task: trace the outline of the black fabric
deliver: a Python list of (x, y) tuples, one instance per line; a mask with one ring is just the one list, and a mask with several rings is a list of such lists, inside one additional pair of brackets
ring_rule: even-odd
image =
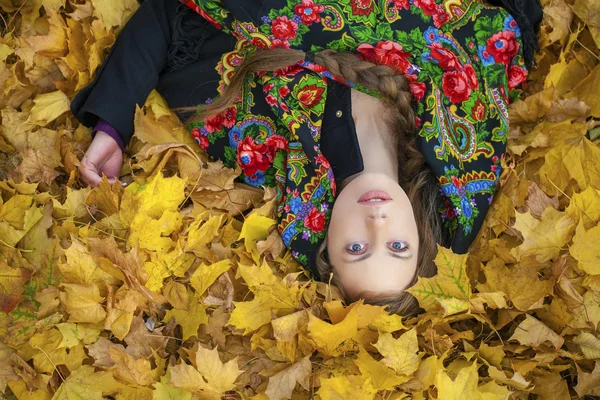
[[(126, 145), (131, 138), (134, 128), (135, 106), (143, 104), (151, 90), (155, 88), (172, 108), (194, 106), (216, 96), (219, 76), (215, 68), (223, 53), (234, 50), (235, 41), (231, 36), (223, 33), (192, 11), (175, 0), (145, 0), (123, 29), (93, 82), (77, 94), (71, 105), (72, 112), (79, 121), (89, 127), (93, 127), (101, 117), (116, 129)], [(324, 119), (321, 134), (321, 151), (331, 164), (336, 179), (341, 180), (364, 170), (352, 114), (350, 90), (347, 86), (331, 80), (329, 85)], [(336, 115), (337, 110), (342, 112), (341, 118)], [(183, 55), (189, 51), (189, 57)]]
[[(93, 127), (100, 117), (112, 125), (119, 133), (126, 145), (131, 138), (134, 128), (135, 106), (143, 104), (151, 90), (156, 88), (171, 107), (195, 106), (214, 95), (219, 78), (214, 68), (223, 53), (234, 49), (235, 39), (223, 33), (185, 7), (179, 8), (180, 3), (176, 0), (145, 0), (122, 30), (93, 81), (76, 95), (71, 104), (71, 111), (84, 126)], [(184, 50), (193, 48), (199, 41), (203, 42), (194, 56), (184, 60), (181, 55)], [(176, 23), (186, 30), (185, 34), (175, 30)], [(177, 40), (173, 46), (173, 37)]]

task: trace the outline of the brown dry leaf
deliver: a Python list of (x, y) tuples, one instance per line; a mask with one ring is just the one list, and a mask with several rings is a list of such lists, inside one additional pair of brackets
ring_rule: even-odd
[(555, 349), (560, 349), (564, 343), (564, 339), (541, 322), (535, 318), (527, 314), (525, 319), (517, 326), (510, 340), (517, 340), (520, 344), (528, 346), (538, 347), (544, 343), (547, 342), (551, 343)]
[(572, 238), (575, 228), (575, 223), (566, 213), (558, 211), (551, 207), (547, 207), (543, 212), (540, 220), (536, 219), (530, 213), (520, 214), (518, 212), (514, 228), (521, 232), (524, 239), (522, 244), (515, 248), (510, 253), (519, 259), (528, 256), (534, 256), (537, 262), (544, 262), (558, 257), (562, 248)]
[(309, 381), (312, 368), (310, 360), (310, 357), (305, 357), (281, 371), (269, 377), (268, 384), (265, 393), (269, 400), (279, 400), (283, 398), (291, 398), (297, 383), (307, 391), (309, 391)]
[(483, 293), (490, 293), (499, 292), (505, 294), (506, 296), (518, 310), (525, 311), (541, 307), (545, 296), (552, 294), (553, 280), (538, 280), (538, 264), (534, 262), (526, 262), (525, 260), (521, 263), (508, 268), (498, 258), (494, 258), (482, 269), (486, 277), (486, 282), (477, 286), (478, 290)]
[(600, 361), (595, 361), (593, 372), (587, 373), (582, 371), (578, 364), (576, 364), (577, 369), (578, 383), (574, 388), (578, 395), (581, 397), (588, 395), (591, 396), (596, 396), (600, 394)]

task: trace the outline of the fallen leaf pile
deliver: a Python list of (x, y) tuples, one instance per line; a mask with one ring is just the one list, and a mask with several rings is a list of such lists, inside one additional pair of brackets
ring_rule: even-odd
[(92, 80), (124, 23), (137, 7), (136, 0), (0, 0), (0, 115), (0, 397), (8, 399), (252, 399), (256, 400), (301, 399), (537, 399), (560, 400), (600, 394), (600, 121), (600, 3), (596, 0), (542, 0), (545, 15), (540, 34), (541, 48), (524, 100), (511, 105), (511, 130), (499, 194), (469, 255), (456, 255), (440, 247), (437, 258), (438, 275), (420, 281), (410, 290), (426, 311), (411, 319), (389, 314), (381, 307), (362, 304), (343, 305), (336, 288), (311, 280), (286, 251), (274, 227), (274, 191), (257, 190), (233, 180), (240, 172), (224, 168), (221, 163), (208, 160), (156, 91), (135, 114), (135, 136), (120, 174), (129, 186), (102, 182), (98, 188), (86, 188), (80, 184), (77, 167), (91, 140), (90, 129), (80, 126), (68, 110), (71, 99)]

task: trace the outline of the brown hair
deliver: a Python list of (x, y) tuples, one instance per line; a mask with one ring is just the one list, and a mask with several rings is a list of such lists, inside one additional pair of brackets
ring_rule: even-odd
[[(370, 90), (380, 93), (385, 101), (390, 103), (392, 111), (390, 121), (397, 135), (394, 139), (398, 151), (399, 167), (399, 183), (409, 197), (419, 229), (419, 241), (417, 271), (410, 286), (416, 283), (418, 276), (429, 277), (435, 274), (436, 270), (433, 260), (437, 251), (437, 243), (442, 241), (442, 231), (437, 211), (439, 201), (438, 188), (431, 170), (426, 167), (424, 159), (416, 144), (415, 123), (415, 115), (412, 105), (412, 97), (407, 79), (388, 66), (378, 65), (361, 59), (349, 52), (339, 52), (329, 49), (315, 53), (314, 62), (328, 69), (332, 74), (342, 77), (348, 81), (360, 84)], [(299, 50), (277, 48), (266, 50), (257, 50), (254, 55), (247, 57), (239, 67), (222, 95), (210, 104), (186, 109), (198, 111), (193, 120), (198, 121), (222, 112), (231, 107), (240, 97), (247, 76), (256, 72), (281, 70), (305, 59), (306, 54)], [(362, 292), (351, 298), (345, 293), (337, 274), (333, 273), (333, 266), (327, 261), (327, 240), (318, 248), (316, 269), (321, 279), (325, 280), (331, 276), (332, 281), (341, 291), (347, 301), (354, 301), (362, 297), (368, 304), (389, 305), (389, 311), (403, 315), (415, 314), (418, 310), (418, 305), (415, 298), (405, 291), (382, 293)]]

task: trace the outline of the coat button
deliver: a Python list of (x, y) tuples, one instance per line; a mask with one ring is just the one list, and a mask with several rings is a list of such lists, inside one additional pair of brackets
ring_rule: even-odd
[(335, 115), (339, 118), (342, 117), (343, 114), (341, 110), (337, 110)]

